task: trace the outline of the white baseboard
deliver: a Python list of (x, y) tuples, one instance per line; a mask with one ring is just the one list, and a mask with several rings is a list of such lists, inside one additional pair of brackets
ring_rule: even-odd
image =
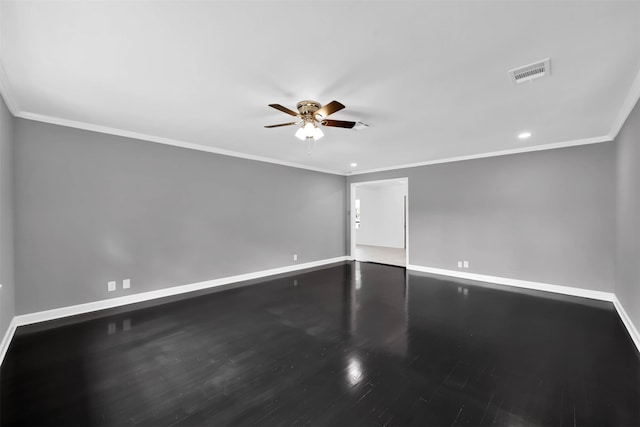
[(3, 361), (16, 330), (17, 326), (17, 321), (15, 316), (10, 323), (8, 328), (0, 344), (0, 366)]
[(497, 284), (556, 293), (612, 302), (620, 318), (632, 339), (639, 353), (640, 351), (640, 334), (628, 315), (620, 302), (614, 293), (605, 292), (550, 284), (514, 279), (463, 272), (413, 265), (408, 265), (406, 269), (410, 270), (434, 274)]
[(459, 278), (490, 283), (543, 291), (588, 298), (605, 301), (614, 302), (615, 296), (613, 293), (551, 284), (515, 279), (464, 272), (408, 264), (406, 269), (410, 270)]
[[(291, 272), (340, 262), (354, 260), (349, 256), (343, 256), (334, 258), (233, 276), (153, 291), (66, 307), (27, 314), (14, 317), (0, 344), (0, 364), (2, 364), (10, 343), (18, 326), (25, 325), (132, 304), (209, 288)], [(613, 293), (528, 281), (427, 267), (409, 264), (406, 269), (422, 272), (465, 279), (563, 294), (612, 302), (638, 350), (640, 353), (640, 335), (620, 302)]]
[(613, 303), (616, 310), (618, 314), (626, 328), (631, 338), (640, 353), (640, 334), (631, 320), (623, 306), (616, 296), (614, 298)]
[(299, 264), (250, 273), (232, 276), (152, 291), (76, 305), (15, 316), (16, 326), (20, 326), (72, 316), (147, 301), (225, 285), (250, 280), (321, 266), (339, 262), (346, 261), (349, 257), (344, 256)]

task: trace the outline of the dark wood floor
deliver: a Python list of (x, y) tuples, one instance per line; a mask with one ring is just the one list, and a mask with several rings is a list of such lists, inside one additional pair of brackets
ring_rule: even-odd
[(407, 277), (403, 268), (361, 263), (352, 263), (134, 311), (115, 314), (51, 328), (20, 328), (2, 366), (0, 384), (0, 420), (3, 425), (257, 425), (381, 425), (537, 425), (552, 426), (599, 425), (640, 425), (640, 358), (610, 303), (557, 297), (550, 294), (527, 295), (507, 289), (481, 287), (410, 273)]

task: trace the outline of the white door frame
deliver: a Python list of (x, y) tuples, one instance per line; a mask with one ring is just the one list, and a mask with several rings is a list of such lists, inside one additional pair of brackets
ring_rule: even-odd
[(406, 223), (405, 232), (406, 245), (405, 254), (405, 265), (409, 266), (409, 248), (410, 244), (409, 239), (409, 177), (399, 177), (398, 178), (379, 180), (354, 182), (350, 184), (350, 219), (349, 217), (350, 225), (350, 259), (355, 261), (356, 253), (356, 233), (355, 210), (356, 190), (356, 186), (386, 182), (395, 182), (403, 180), (407, 182), (407, 198), (405, 216), (405, 225)]

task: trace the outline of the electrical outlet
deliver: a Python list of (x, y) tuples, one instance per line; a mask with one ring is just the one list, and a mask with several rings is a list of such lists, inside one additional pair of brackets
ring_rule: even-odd
[(469, 268), (469, 262), (467, 261), (463, 261), (463, 268)]
[(131, 287), (130, 280), (131, 279), (124, 279), (123, 282), (123, 289), (129, 289)]
[(298, 256), (299, 255), (295, 254), (293, 256), (293, 261), (297, 261), (298, 260)]
[(111, 292), (116, 290), (116, 282), (114, 281), (109, 281), (108, 284), (108, 291)]
[(463, 264), (462, 261), (458, 261), (457, 264), (458, 268), (462, 268)]

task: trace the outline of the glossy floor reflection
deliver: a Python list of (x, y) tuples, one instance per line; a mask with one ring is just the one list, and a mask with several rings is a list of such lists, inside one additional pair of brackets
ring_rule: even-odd
[(162, 305), (49, 328), (22, 328), (14, 339), (0, 373), (0, 424), (5, 425), (332, 425), (640, 425), (640, 359), (611, 304), (482, 286), (405, 273), (405, 269), (374, 264), (351, 263)]

